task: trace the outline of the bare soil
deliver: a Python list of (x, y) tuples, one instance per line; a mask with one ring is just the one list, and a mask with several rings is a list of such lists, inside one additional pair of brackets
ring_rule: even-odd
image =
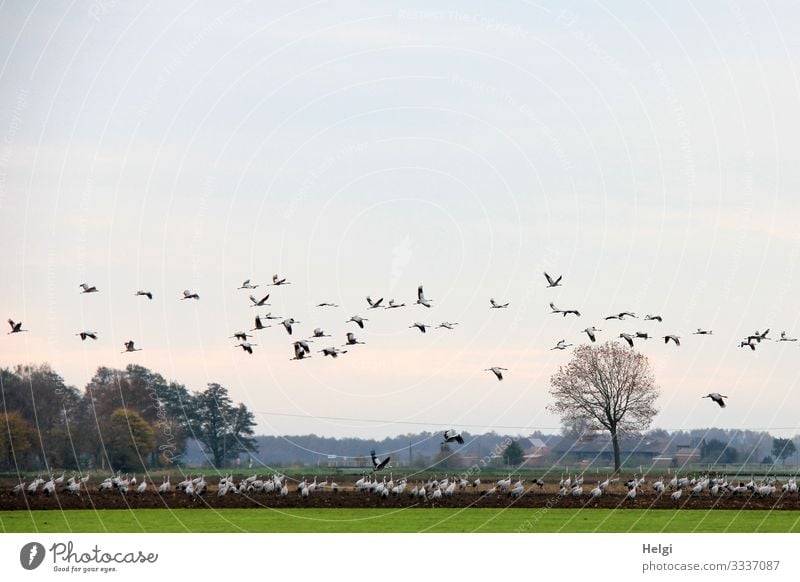
[(485, 491), (491, 486), (485, 484), (477, 491), (468, 489), (432, 502), (412, 498), (408, 493), (414, 484), (403, 494), (386, 498), (354, 490), (351, 483), (341, 483), (338, 493), (329, 490), (317, 491), (306, 498), (300, 497), (293, 485), (287, 497), (257, 492), (246, 494), (230, 494), (218, 498), (216, 485), (211, 485), (203, 497), (191, 497), (177, 491), (161, 496), (152, 488), (142, 495), (131, 492), (124, 495), (118, 491), (99, 491), (96, 484), (89, 483), (89, 491), (82, 490), (79, 497), (62, 491), (50, 497), (40, 493), (33, 495), (11, 493), (15, 480), (0, 479), (0, 510), (183, 508), (255, 508), (259, 507), (282, 508), (390, 508), (423, 507), (463, 508), (476, 507), (499, 508), (509, 507), (526, 508), (580, 508), (697, 509), (708, 510), (713, 509), (800, 510), (800, 497), (796, 495), (781, 495), (779, 491), (769, 498), (752, 495), (712, 497), (708, 492), (695, 496), (684, 490), (681, 499), (676, 502), (671, 500), (669, 490), (660, 496), (646, 488), (638, 493), (635, 500), (625, 500), (626, 489), (619, 485), (610, 488), (597, 500), (590, 500), (587, 493), (594, 485), (584, 487), (586, 493), (583, 497), (559, 496), (557, 483), (549, 484), (543, 488), (527, 485), (525, 494), (515, 500), (505, 493), (486, 496)]

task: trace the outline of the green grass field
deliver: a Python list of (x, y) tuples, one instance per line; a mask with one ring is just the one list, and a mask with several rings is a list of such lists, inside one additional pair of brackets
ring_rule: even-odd
[(755, 511), (718, 510), (710, 511), (674, 510), (540, 509), (465, 509), (415, 509), (395, 510), (373, 509), (299, 509), (287, 510), (253, 509), (177, 509), (100, 510), (44, 511), (0, 511), (0, 532), (75, 532), (266, 532), (283, 533), (306, 532), (322, 533), (423, 532), (451, 533), (470, 532), (530, 532), (675, 532), (773, 532), (777, 533), (800, 532), (800, 511)]

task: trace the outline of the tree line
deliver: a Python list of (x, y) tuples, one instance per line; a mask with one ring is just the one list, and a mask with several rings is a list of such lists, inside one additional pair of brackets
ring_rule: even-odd
[(195, 392), (142, 366), (130, 365), (123, 370), (100, 367), (82, 391), (65, 383), (64, 379), (47, 364), (17, 366), (12, 369), (0, 369), (0, 469), (17, 471), (61, 469), (87, 471), (94, 469), (132, 471), (181, 465), (188, 438), (195, 439), (201, 444), (209, 463), (216, 467), (224, 467), (244, 452), (256, 452), (254, 416), (244, 404), (235, 404), (224, 387), (216, 383), (209, 383), (204, 390)]

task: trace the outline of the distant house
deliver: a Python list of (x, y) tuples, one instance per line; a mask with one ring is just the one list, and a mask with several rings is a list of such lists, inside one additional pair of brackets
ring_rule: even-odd
[[(551, 450), (557, 462), (560, 458), (562, 463), (576, 463), (582, 466), (608, 466), (613, 465), (614, 459), (613, 443), (609, 434), (590, 434), (579, 438), (564, 438)], [(652, 438), (642, 435), (627, 435), (619, 438), (621, 459), (624, 464), (662, 464), (666, 456), (665, 451), (668, 447), (668, 442), (660, 439)]]
[(475, 453), (471, 453), (469, 454), (465, 454), (460, 456), (462, 461), (465, 466), (470, 466), (477, 463), (481, 462), (484, 458), (484, 457)]
[(519, 444), (524, 448), (523, 457), (525, 464), (532, 464), (541, 462), (546, 458), (550, 451), (549, 447), (541, 439), (535, 438), (528, 439), (520, 439)]
[(653, 457), (652, 462), (653, 466), (663, 466), (668, 467), (672, 465), (673, 459), (671, 456), (662, 455), (664, 456), (659, 456)]
[(688, 445), (678, 445), (674, 457), (678, 466), (683, 466), (687, 464), (696, 462), (700, 460), (701, 456), (700, 450), (696, 446)]

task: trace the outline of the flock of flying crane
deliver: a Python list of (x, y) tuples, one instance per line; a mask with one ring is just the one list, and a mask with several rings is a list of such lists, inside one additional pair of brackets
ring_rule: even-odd
[[(263, 316), (257, 314), (254, 319), (254, 327), (246, 331), (237, 331), (230, 337), (240, 342), (235, 346), (252, 355), (258, 344), (248, 341), (255, 336), (249, 332), (259, 332), (273, 326), (264, 322), (276, 319), (289, 336), (293, 335), (294, 326), (301, 323), (291, 317), (286, 318), (274, 315), (270, 312)], [(302, 360), (311, 357), (311, 343), (332, 337), (320, 328), (315, 328), (309, 339), (298, 339), (292, 342), (293, 354), (292, 360)], [(354, 346), (365, 344), (352, 332), (346, 332), (344, 345), (324, 347), (318, 352), (336, 359)], [(385, 305), (383, 297), (376, 299), (366, 296), (367, 310), (383, 309), (390, 310), (406, 307), (406, 304), (391, 299)], [(770, 340), (768, 329), (762, 332), (758, 331), (744, 338), (739, 345), (755, 350), (762, 341)], [(652, 339), (649, 332), (637, 331), (633, 333), (622, 332), (617, 336), (633, 348), (635, 341)], [(251, 307), (258, 308), (269, 306), (270, 293), (258, 297), (250, 293)], [(604, 317), (606, 321), (612, 320), (627, 321), (638, 317), (632, 311), (623, 311)], [(550, 301), (551, 314), (581, 317), (579, 309), (560, 309)], [(415, 304), (430, 308), (433, 301), (425, 297), (423, 286), (419, 285)], [(547, 282), (546, 288), (560, 287), (563, 276), (553, 277), (545, 271), (544, 276)], [(603, 331), (592, 325), (582, 330), (591, 342), (596, 342), (598, 332)], [(493, 373), (497, 380), (502, 381), (507, 368), (499, 366), (492, 366), (484, 370)], [(672, 333), (661, 336), (665, 344), (673, 343), (677, 347), (681, 345), (680, 336)], [(11, 330), (8, 335), (29, 331), (22, 328), (22, 322), (8, 319)], [(354, 323), (363, 330), (369, 318), (354, 315), (344, 323)], [(83, 341), (99, 339), (96, 331), (81, 331), (75, 334)], [(726, 396), (715, 392), (705, 396), (724, 408)], [(278, 287), (292, 284), (285, 278), (274, 274), (270, 286)], [(123, 354), (141, 350), (132, 339), (124, 342)], [(408, 327), (425, 333), (434, 326), (417, 321)], [(184, 289), (180, 300), (200, 300), (200, 294)], [(97, 286), (80, 283), (81, 294), (99, 293)], [(247, 279), (236, 289), (253, 291), (260, 286)], [(507, 309), (510, 304), (490, 298), (490, 309)], [(564, 350), (574, 345), (561, 338), (551, 350)], [(454, 330), (458, 323), (443, 321), (434, 329)], [(642, 320), (662, 323), (663, 319), (659, 314), (646, 314)], [(153, 300), (153, 292), (139, 289), (134, 295)], [(789, 337), (784, 330), (776, 341), (783, 342), (796, 342), (797, 338)], [(698, 328), (692, 335), (712, 336), (712, 330)], [(321, 302), (315, 306), (321, 308), (339, 308), (337, 304), (330, 302)]]
[[(708, 491), (712, 496), (726, 492), (734, 495), (747, 492), (765, 496), (775, 492), (775, 481), (734, 485), (726, 480), (704, 477), (696, 480), (674, 478), (669, 484), (672, 499), (678, 502), (684, 488), (696, 494)], [(249, 477), (235, 486), (232, 476), (221, 478), (217, 491), (219, 496), (244, 491), (272, 491), (284, 496), (288, 493), (288, 483), (280, 475), (264, 480)], [(45, 495), (53, 494), (58, 486), (76, 495), (87, 485), (88, 476), (65, 481), (63, 473), (60, 478), (47, 481), (39, 477), (26, 486), (22, 482), (14, 488), (15, 494), (24, 491), (33, 495), (41, 485)], [(406, 490), (407, 480), (383, 482), (365, 476), (355, 484), (354, 489), (385, 496), (401, 494)], [(454, 494), (456, 477), (439, 482), (429, 479), (427, 483), (419, 483), (408, 493), (414, 498), (437, 498)], [(103, 480), (98, 490), (120, 489), (123, 493), (131, 489), (141, 494), (147, 491), (146, 479), (137, 484), (135, 479), (122, 478), (119, 474)], [(309, 339), (298, 339), (292, 342), (294, 355), (290, 360), (302, 360), (311, 357), (310, 342), (331, 337), (322, 328), (316, 328)], [(273, 326), (264, 322), (276, 319), (290, 337), (299, 321), (270, 314), (256, 315), (250, 332), (259, 332)], [(526, 492), (521, 478), (512, 488), (510, 476), (480, 494), (491, 495), (498, 491), (517, 497)], [(206, 492), (206, 482), (202, 477), (194, 479), (186, 478), (176, 488), (192, 497)], [(583, 496), (583, 478), (573, 483), (563, 478), (559, 484), (559, 495)], [(235, 345), (251, 355), (257, 344), (248, 341), (254, 334), (238, 330), (229, 338), (240, 341)], [(384, 298), (366, 297), (368, 309), (397, 309), (407, 306), (392, 299), (384, 305)], [(747, 336), (739, 345), (754, 350), (761, 342), (770, 340), (768, 330)], [(315, 477), (314, 483), (300, 482), (296, 491), (305, 498), (317, 489), (325, 489), (327, 482), (318, 484)], [(651, 339), (648, 332), (622, 333), (617, 336), (633, 348), (634, 341)], [(371, 454), (373, 474), (389, 466), (390, 456), (380, 459), (373, 450)], [(451, 429), (443, 433), (443, 443), (465, 444), (463, 435)], [(635, 499), (637, 490), (644, 484), (644, 479), (633, 478), (627, 485), (626, 499)], [(270, 293), (260, 297), (250, 294), (251, 308), (269, 307)], [(627, 321), (638, 317), (634, 312), (624, 311), (607, 316), (605, 320)], [(432, 300), (426, 298), (420, 284), (414, 304), (430, 309)], [(331, 346), (318, 351), (335, 359), (349, 350)], [(589, 492), (589, 498), (598, 498), (613, 481), (608, 479)], [(551, 302), (551, 313), (581, 317), (578, 309), (559, 309)], [(344, 323), (354, 323), (362, 330), (369, 318), (354, 315)], [(82, 341), (99, 339), (96, 331), (81, 331), (76, 334)], [(487, 369), (501, 382), (508, 368), (493, 366)], [(9, 319), (10, 335), (28, 331), (18, 322)], [(544, 272), (548, 289), (561, 286), (562, 277), (554, 278)], [(347, 332), (344, 347), (364, 344), (351, 332)], [(724, 408), (726, 396), (715, 392), (705, 396)], [(668, 334), (661, 336), (665, 344), (681, 345), (679, 335)], [(435, 326), (415, 321), (409, 328), (424, 333)], [(599, 329), (593, 326), (583, 330), (591, 342), (596, 342)], [(200, 294), (185, 289), (180, 300), (200, 300)], [(80, 286), (82, 294), (99, 293), (97, 287), (82, 282)], [(510, 305), (490, 298), (489, 309), (506, 309)], [(246, 280), (236, 289), (253, 291), (260, 286)], [(122, 353), (141, 351), (132, 340), (128, 340)], [(158, 494), (170, 492), (171, 486), (168, 477), (157, 489)], [(291, 283), (275, 274), (270, 286), (283, 286)], [(784, 492), (797, 493), (797, 485), (793, 479), (783, 487)], [(434, 328), (452, 330), (459, 324), (445, 321)], [(153, 300), (153, 292), (139, 289), (134, 295)], [(551, 350), (564, 350), (572, 345), (561, 339)], [(663, 479), (652, 484), (658, 494), (663, 493), (665, 486)], [(643, 320), (662, 323), (661, 315), (647, 314)], [(794, 342), (798, 340), (781, 331), (779, 342)], [(316, 308), (339, 308), (336, 303), (320, 302)], [(698, 329), (693, 335), (712, 336), (712, 330)], [(543, 479), (535, 479), (533, 483), (541, 489), (544, 485)], [(458, 482), (462, 491), (467, 487), (463, 478)], [(474, 488), (480, 487), (480, 480), (469, 484)], [(332, 484), (332, 491), (338, 490), (338, 485)]]

